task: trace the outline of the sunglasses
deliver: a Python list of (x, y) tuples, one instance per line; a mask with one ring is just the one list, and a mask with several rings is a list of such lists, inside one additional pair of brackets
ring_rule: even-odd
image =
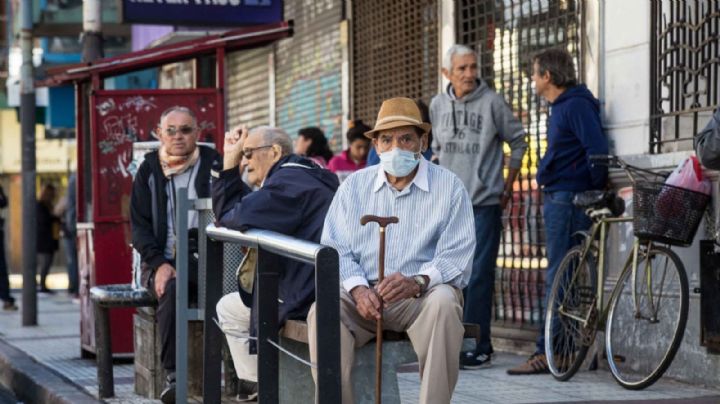
[(257, 150), (274, 147), (272, 146), (274, 145), (262, 145), (264, 146), (260, 146), (252, 148), (244, 148), (243, 151), (243, 157), (249, 161), (252, 157), (253, 153)]
[(185, 136), (193, 134), (195, 132), (196, 128), (192, 126), (182, 126), (178, 128), (174, 127), (168, 127), (165, 131), (166, 135), (170, 136), (171, 137), (179, 133), (180, 134)]

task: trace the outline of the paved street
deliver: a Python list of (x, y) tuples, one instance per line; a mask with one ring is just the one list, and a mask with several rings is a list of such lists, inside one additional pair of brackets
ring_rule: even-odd
[[(638, 392), (626, 390), (617, 385), (607, 371), (581, 372), (569, 382), (563, 383), (557, 382), (547, 375), (519, 377), (510, 377), (505, 374), (506, 369), (522, 361), (524, 357), (512, 354), (503, 353), (496, 356), (493, 368), (473, 371), (462, 371), (453, 400), (453, 404), (498, 403), (581, 402), (595, 401), (604, 402), (627, 402), (635, 400), (647, 402), (677, 403), (681, 402), (712, 403), (720, 402), (720, 390), (682, 384), (665, 379), (645, 391)], [(90, 395), (97, 396), (95, 361), (80, 359), (79, 336), (79, 307), (61, 292), (54, 296), (39, 295), (39, 327), (21, 327), (20, 313), (0, 312), (0, 339), (9, 345), (23, 351), (48, 368), (66, 382), (74, 384)], [(114, 368), (116, 398), (106, 401), (113, 404), (136, 403), (159, 403), (133, 394), (133, 364), (116, 364)], [(416, 403), (419, 389), (419, 379), (417, 373), (404, 373), (399, 375), (403, 404)], [(0, 387), (0, 404), (5, 404), (8, 399)]]

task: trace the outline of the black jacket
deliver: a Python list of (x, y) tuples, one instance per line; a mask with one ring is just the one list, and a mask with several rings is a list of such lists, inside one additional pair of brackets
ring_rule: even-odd
[[(253, 192), (242, 180), (237, 168), (223, 171), (213, 183), (213, 209), (219, 225), (238, 230), (253, 228), (269, 230), (306, 240), (319, 243), (326, 214), (339, 184), (337, 176), (329, 171), (321, 168), (308, 159), (293, 155), (289, 155), (278, 161), (269, 171), (262, 188)], [(279, 278), (279, 320), (281, 326), (287, 319), (304, 318), (315, 299), (315, 273), (314, 266), (283, 258)], [(252, 307), (250, 334), (255, 335), (254, 328), (257, 321), (255, 308)]]
[(59, 228), (53, 228), (59, 224), (59, 218), (52, 213), (51, 208), (41, 201), (37, 201), (37, 217), (37, 232), (36, 245), (38, 253), (54, 253), (59, 247), (59, 242), (56, 236), (59, 236)]
[[(133, 182), (131, 198), (130, 223), (131, 221), (133, 247), (140, 253), (143, 264), (142, 282), (145, 287), (150, 276), (161, 264), (170, 262), (164, 257), (164, 251), (167, 240), (167, 196), (166, 192), (167, 180), (161, 169), (158, 151), (147, 153), (143, 162), (140, 166)], [(195, 189), (199, 198), (210, 198), (210, 169), (218, 169), (222, 164), (219, 154), (213, 149), (199, 145), (200, 149), (199, 167), (195, 182)]]

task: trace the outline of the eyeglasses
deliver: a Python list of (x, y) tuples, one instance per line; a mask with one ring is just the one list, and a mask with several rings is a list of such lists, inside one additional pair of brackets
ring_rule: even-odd
[(171, 137), (179, 133), (180, 134), (186, 136), (193, 134), (195, 132), (196, 128), (192, 126), (182, 126), (178, 128), (174, 127), (169, 127), (165, 129), (165, 131), (166, 135)]
[(249, 160), (251, 159), (253, 154), (256, 150), (273, 147), (273, 145), (262, 145), (264, 146), (260, 146), (252, 148), (244, 148), (243, 151), (243, 155), (245, 159)]

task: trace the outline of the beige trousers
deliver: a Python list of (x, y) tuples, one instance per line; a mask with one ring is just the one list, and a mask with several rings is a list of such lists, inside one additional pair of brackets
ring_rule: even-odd
[(222, 297), (218, 303), (216, 309), (220, 326), (225, 334), (238, 378), (254, 382), (257, 382), (257, 355), (250, 355), (248, 348), (248, 341), (250, 318), (250, 308), (244, 305), (240, 297), (239, 293), (231, 293)]
[[(418, 299), (410, 298), (385, 307), (383, 321), (384, 329), (400, 332), (406, 331), (419, 360), (421, 384), (420, 404), (441, 404), (450, 402), (458, 378), (459, 366), (459, 356), (463, 340), (464, 328), (462, 322), (462, 312), (463, 298), (460, 290), (445, 284), (434, 287)], [(354, 403), (351, 379), (351, 371), (354, 360), (354, 350), (366, 344), (375, 337), (376, 322), (361, 317), (351, 296), (342, 289), (340, 293), (341, 339), (341, 372), (343, 404), (350, 404)], [(310, 356), (313, 363), (317, 362), (317, 349), (315, 303), (307, 316)], [(315, 371), (312, 377), (317, 380)]]

